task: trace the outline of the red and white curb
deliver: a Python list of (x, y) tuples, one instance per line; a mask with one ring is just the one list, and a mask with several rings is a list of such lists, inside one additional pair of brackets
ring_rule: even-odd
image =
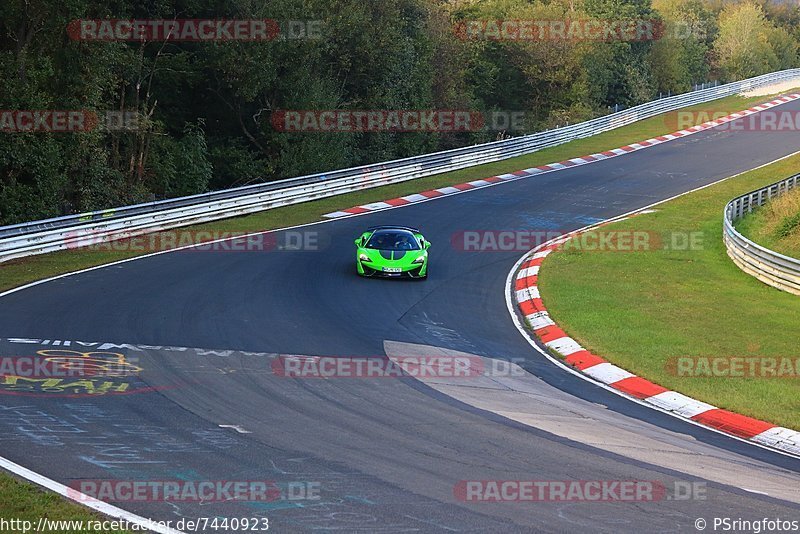
[(353, 207), (323, 215), (326, 218), (336, 218), (393, 208), (489, 186), (497, 183), (516, 180), (541, 174), (600, 161), (640, 150), (709, 129), (800, 98), (800, 94), (795, 93), (781, 97), (769, 102), (682, 130), (610, 150), (598, 153), (491, 177), (446, 187), (424, 191), (419, 193)]
[(533, 332), (545, 346), (561, 355), (565, 363), (592, 379), (628, 396), (677, 416), (722, 432), (794, 455), (800, 456), (800, 432), (725, 410), (665, 388), (633, 374), (590, 352), (569, 336), (554, 322), (543, 303), (538, 287), (538, 277), (545, 258), (571, 237), (609, 223), (623, 220), (620, 218), (574, 232), (541, 245), (524, 257), (516, 274), (513, 287), (516, 304)]

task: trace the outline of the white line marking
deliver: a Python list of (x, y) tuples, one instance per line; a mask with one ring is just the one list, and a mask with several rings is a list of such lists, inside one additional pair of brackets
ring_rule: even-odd
[(769, 493), (751, 489), (747, 488), (741, 487), (741, 489), (749, 492), (762, 495), (769, 496)]
[(220, 424), (222, 425), (217, 425), (221, 428), (228, 428), (232, 429), (241, 434), (248, 434), (253, 433), (244, 429), (244, 428), (239, 425), (224, 425)]
[(110, 517), (122, 519), (134, 524), (139, 525), (149, 530), (163, 534), (181, 534), (180, 531), (166, 527), (142, 517), (89, 496), (30, 470), (5, 458), (0, 457), (0, 467), (5, 469), (29, 481), (44, 487), (60, 495)]

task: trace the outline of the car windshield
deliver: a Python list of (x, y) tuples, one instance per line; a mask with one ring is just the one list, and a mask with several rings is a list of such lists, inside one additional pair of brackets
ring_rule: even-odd
[(378, 230), (372, 235), (367, 244), (366, 248), (382, 250), (419, 250), (420, 247), (414, 235), (410, 232), (402, 230)]

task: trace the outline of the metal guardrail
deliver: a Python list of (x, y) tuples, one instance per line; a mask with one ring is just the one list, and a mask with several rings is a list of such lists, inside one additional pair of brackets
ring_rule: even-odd
[(760, 76), (746, 80), (665, 98), (629, 108), (622, 111), (573, 125), (510, 139), (369, 165), (196, 195), (0, 227), (0, 262), (15, 258), (124, 238), (151, 232), (231, 217), (354, 191), (390, 184), (493, 162), (526, 154), (621, 127), (665, 112), (739, 93), (757, 87), (793, 79), (800, 79), (800, 69), (790, 69)]
[(744, 237), (734, 226), (735, 221), (771, 199), (781, 195), (800, 185), (800, 174), (791, 177), (733, 199), (726, 206), (724, 212), (724, 240), (728, 255), (739, 268), (767, 284), (787, 292), (800, 295), (800, 260), (770, 250)]

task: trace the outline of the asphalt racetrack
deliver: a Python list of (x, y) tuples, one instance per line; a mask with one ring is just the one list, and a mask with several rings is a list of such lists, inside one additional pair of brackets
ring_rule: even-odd
[[(311, 250), (229, 251), (179, 250), (49, 281), (0, 298), (0, 354), (20, 356), (43, 350), (88, 352), (141, 370), (137, 373), (69, 389), (40, 383), (5, 386), (0, 397), (0, 448), (3, 456), (70, 486), (92, 480), (275, 481), (280, 488), (301, 488), (295, 497), (244, 502), (141, 499), (113, 503), (148, 518), (268, 517), (273, 532), (643, 532), (693, 532), (697, 518), (800, 520), (800, 461), (749, 445), (635, 404), (557, 368), (532, 349), (514, 326), (506, 306), (505, 278), (524, 250), (469, 252), (458, 249), (458, 235), (465, 231), (567, 231), (639, 208), (798, 151), (800, 133), (715, 130), (700, 133), (615, 158), (404, 207), (289, 230), (317, 240)], [(472, 383), (440, 384), (408, 378), (289, 379), (273, 372), (279, 354), (351, 357), (422, 354), (448, 349), (489, 359), (519, 361), (529, 373), (515, 387), (496, 390)], [(467, 480), (656, 481), (668, 490), (665, 498), (633, 502), (466, 502), (459, 490)], [(405, 224), (419, 227), (432, 243), (428, 281), (360, 279), (355, 275), (353, 238), (374, 224)], [(673, 490), (699, 483), (705, 490), (703, 497), (677, 498)], [(488, 396), (492, 409), (477, 409), (470, 399)], [(779, 109), (799, 111), (797, 100)]]

